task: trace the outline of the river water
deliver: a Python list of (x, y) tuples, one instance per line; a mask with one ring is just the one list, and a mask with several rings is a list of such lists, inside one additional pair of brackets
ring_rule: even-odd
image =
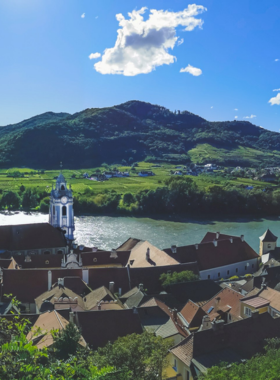
[[(259, 249), (259, 238), (269, 227), (276, 236), (280, 236), (280, 218), (262, 219), (248, 219), (242, 218), (218, 220), (202, 219), (180, 219), (180, 221), (176, 221), (160, 219), (125, 217), (107, 216), (79, 216), (75, 218), (75, 225), (76, 229), (75, 234), (76, 241), (87, 246), (95, 246), (99, 248), (106, 249), (116, 248), (122, 243), (130, 237), (138, 238), (150, 241), (151, 243), (160, 248), (166, 248), (174, 244), (178, 246), (199, 243), (207, 231), (223, 233), (236, 236), (245, 235), (245, 239), (258, 253)], [(6, 215), (0, 212), (0, 225), (35, 223), (44, 222), (48, 222), (48, 215), (39, 213), (27, 214), (20, 212), (16, 214)]]

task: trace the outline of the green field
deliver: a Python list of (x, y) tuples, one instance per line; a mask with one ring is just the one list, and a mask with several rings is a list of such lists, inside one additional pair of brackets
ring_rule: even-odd
[[(135, 173), (131, 171), (129, 167), (118, 166), (119, 171), (130, 171), (130, 176), (126, 178), (112, 178), (103, 182), (98, 182), (83, 178), (83, 173), (87, 172), (90, 176), (98, 168), (75, 170), (63, 170), (63, 174), (72, 188), (74, 193), (83, 194), (87, 188), (91, 188), (95, 194), (102, 193), (106, 190), (114, 190), (118, 193), (122, 194), (128, 192), (134, 194), (141, 190), (150, 189), (155, 189), (160, 186), (164, 186), (164, 180), (170, 177), (170, 170), (175, 170), (175, 165), (167, 164), (163, 164), (159, 167), (154, 167), (152, 163), (141, 162), (137, 168)], [(56, 183), (55, 177), (61, 172), (58, 170), (53, 170), (47, 171), (43, 174), (39, 174), (32, 169), (28, 168), (10, 168), (10, 169), (0, 169), (0, 189), (4, 191), (10, 190), (15, 191), (19, 191), (21, 184), (26, 188), (36, 188), (41, 191), (50, 191), (52, 186)], [(251, 185), (262, 188), (268, 185), (263, 182), (257, 181), (245, 178), (239, 178), (227, 180), (220, 176), (214, 176), (210, 174), (204, 174), (197, 177), (190, 176), (200, 189), (210, 186), (218, 185), (219, 186), (225, 186), (225, 184), (238, 185)], [(143, 170), (152, 170), (156, 176), (144, 177), (138, 177), (137, 172)], [(25, 173), (23, 178), (17, 178), (7, 177), (8, 174), (15, 171), (19, 171)], [(104, 171), (104, 167), (99, 167), (100, 171)], [(70, 178), (74, 173), (77, 178)], [(277, 186), (275, 185), (269, 184), (269, 186)]]
[(224, 165), (224, 162), (231, 160), (237, 162), (241, 157), (243, 161), (248, 161), (248, 166), (252, 165), (257, 166), (264, 162), (272, 161), (275, 158), (280, 158), (280, 151), (263, 152), (263, 151), (247, 147), (239, 146), (238, 148), (226, 149), (220, 148), (222, 147), (217, 148), (209, 144), (205, 143), (206, 144), (197, 144), (195, 148), (191, 149), (188, 153), (190, 156), (192, 161), (197, 163), (206, 161), (207, 159), (209, 162), (213, 161), (220, 164), (220, 165)]

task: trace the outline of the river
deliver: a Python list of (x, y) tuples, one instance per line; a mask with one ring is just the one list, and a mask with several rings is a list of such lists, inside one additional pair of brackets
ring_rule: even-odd
[[(259, 238), (269, 227), (275, 235), (279, 237), (280, 225), (280, 218), (262, 219), (250, 219), (242, 218), (218, 220), (200, 219), (182, 219), (178, 221), (159, 219), (109, 216), (79, 216), (75, 218), (75, 225), (76, 229), (75, 234), (76, 241), (87, 246), (95, 246), (99, 248), (106, 249), (116, 248), (127, 239), (131, 237), (147, 240), (159, 248), (166, 248), (174, 244), (178, 246), (199, 243), (207, 231), (216, 232), (239, 236), (244, 235), (247, 242), (258, 252), (259, 250)], [(0, 213), (0, 225), (19, 224), (48, 222), (48, 215), (39, 213), (32, 213), (28, 215), (22, 212), (18, 212), (20, 213), (8, 215)]]

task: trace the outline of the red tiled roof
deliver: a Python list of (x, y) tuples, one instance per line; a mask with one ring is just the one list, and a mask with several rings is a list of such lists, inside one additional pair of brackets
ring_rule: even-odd
[[(227, 287), (223, 289), (204, 305), (203, 305), (202, 309), (207, 313), (209, 313), (211, 318), (211, 315), (218, 312), (219, 310), (224, 312), (225, 311), (224, 307), (228, 305), (231, 309), (230, 313), (234, 319), (240, 319), (240, 302), (244, 297), (244, 296), (237, 292)], [(213, 309), (209, 312), (210, 308), (214, 308)], [(216, 299), (219, 298), (219, 300)]]
[(189, 324), (189, 328), (194, 327), (198, 327), (201, 325), (203, 316), (207, 313), (199, 306), (190, 300), (189, 300), (185, 306), (183, 308), (180, 313), (186, 320)]
[(170, 310), (168, 306), (161, 301), (154, 297), (152, 298), (141, 305), (140, 307), (148, 307), (157, 306), (163, 310), (168, 316), (170, 316), (172, 315), (172, 311)]
[(275, 309), (279, 311), (280, 311), (280, 295), (279, 291), (273, 289), (268, 287), (266, 287), (260, 290), (258, 289), (252, 289), (254, 290), (247, 294), (243, 301), (247, 303), (248, 301), (249, 300), (257, 298), (262, 298), (270, 302), (270, 306)]
[(247, 305), (251, 306), (257, 309), (258, 308), (260, 308), (266, 306), (270, 304), (270, 301), (261, 297), (257, 297), (259, 296), (246, 300), (243, 300), (242, 302)]
[(173, 354), (189, 367), (193, 358), (194, 335), (192, 334), (189, 336), (169, 351)]
[(37, 223), (35, 224), (13, 225), (0, 226), (0, 249), (3, 250), (13, 251), (28, 250), (44, 248), (66, 247), (66, 240), (64, 235), (59, 229), (55, 228), (48, 223)]
[(242, 238), (239, 236), (235, 236), (226, 234), (222, 234), (218, 232), (216, 233), (211, 232), (207, 232), (206, 234), (200, 243), (213, 242), (213, 240), (219, 240), (217, 241), (224, 240), (228, 240), (232, 238), (234, 239), (238, 239)]
[(257, 253), (244, 241), (239, 238), (233, 238), (232, 243), (229, 239), (223, 240), (218, 240), (216, 247), (212, 242), (207, 242), (195, 245), (190, 245), (182, 247), (177, 247), (177, 253), (172, 253), (171, 249), (165, 249), (165, 252), (174, 257), (181, 263), (186, 263), (190, 261), (197, 262), (200, 271), (215, 268), (253, 259), (259, 257)]

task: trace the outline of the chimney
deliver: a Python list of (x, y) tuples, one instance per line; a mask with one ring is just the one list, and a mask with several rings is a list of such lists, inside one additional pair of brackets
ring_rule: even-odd
[(244, 235), (241, 235), (241, 241), (244, 242)]
[(114, 289), (115, 283), (114, 282), (110, 282), (109, 285), (109, 290), (113, 295), (114, 293)]
[(171, 248), (172, 253), (175, 254), (177, 253), (177, 246), (176, 245), (172, 245)]
[(197, 244), (195, 244), (195, 249), (198, 250), (199, 245)]
[(120, 297), (122, 294), (122, 288), (119, 288), (119, 289), (118, 293)]
[(58, 278), (58, 285), (64, 287), (64, 278)]
[(98, 250), (98, 248), (96, 247), (92, 247), (92, 252), (97, 252)]
[(117, 252), (116, 249), (112, 249), (111, 251), (110, 258), (114, 258), (114, 259), (118, 258)]
[(52, 272), (50, 271), (48, 271), (48, 290), (50, 290), (52, 286)]
[(99, 302), (97, 306), (98, 310), (101, 310), (101, 303)]
[(217, 240), (213, 240), (213, 243), (216, 248), (218, 244), (218, 241)]
[(82, 256), (80, 253), (79, 258), (79, 266), (82, 266)]
[(69, 321), (70, 323), (74, 323), (74, 312), (70, 311), (72, 312), (69, 312)]
[(216, 239), (219, 239), (220, 233), (221, 232), (216, 232)]
[(149, 261), (150, 259), (150, 249), (148, 246), (146, 254), (146, 260)]
[(144, 291), (143, 284), (139, 284), (139, 289), (142, 293)]
[(218, 321), (213, 321), (212, 323), (212, 327), (214, 331), (222, 331), (224, 326), (225, 322), (224, 320), (216, 320)]
[(233, 244), (233, 238), (232, 237), (229, 239), (231, 244), (232, 242)]
[(89, 270), (87, 269), (82, 269), (82, 280), (86, 283), (88, 284), (89, 280)]
[(211, 321), (209, 315), (205, 315), (204, 317), (203, 315), (202, 322), (202, 323), (200, 327), (199, 331), (210, 329), (212, 328)]
[(221, 298), (220, 297), (216, 297), (215, 300), (214, 310), (216, 311), (219, 310), (219, 303)]

